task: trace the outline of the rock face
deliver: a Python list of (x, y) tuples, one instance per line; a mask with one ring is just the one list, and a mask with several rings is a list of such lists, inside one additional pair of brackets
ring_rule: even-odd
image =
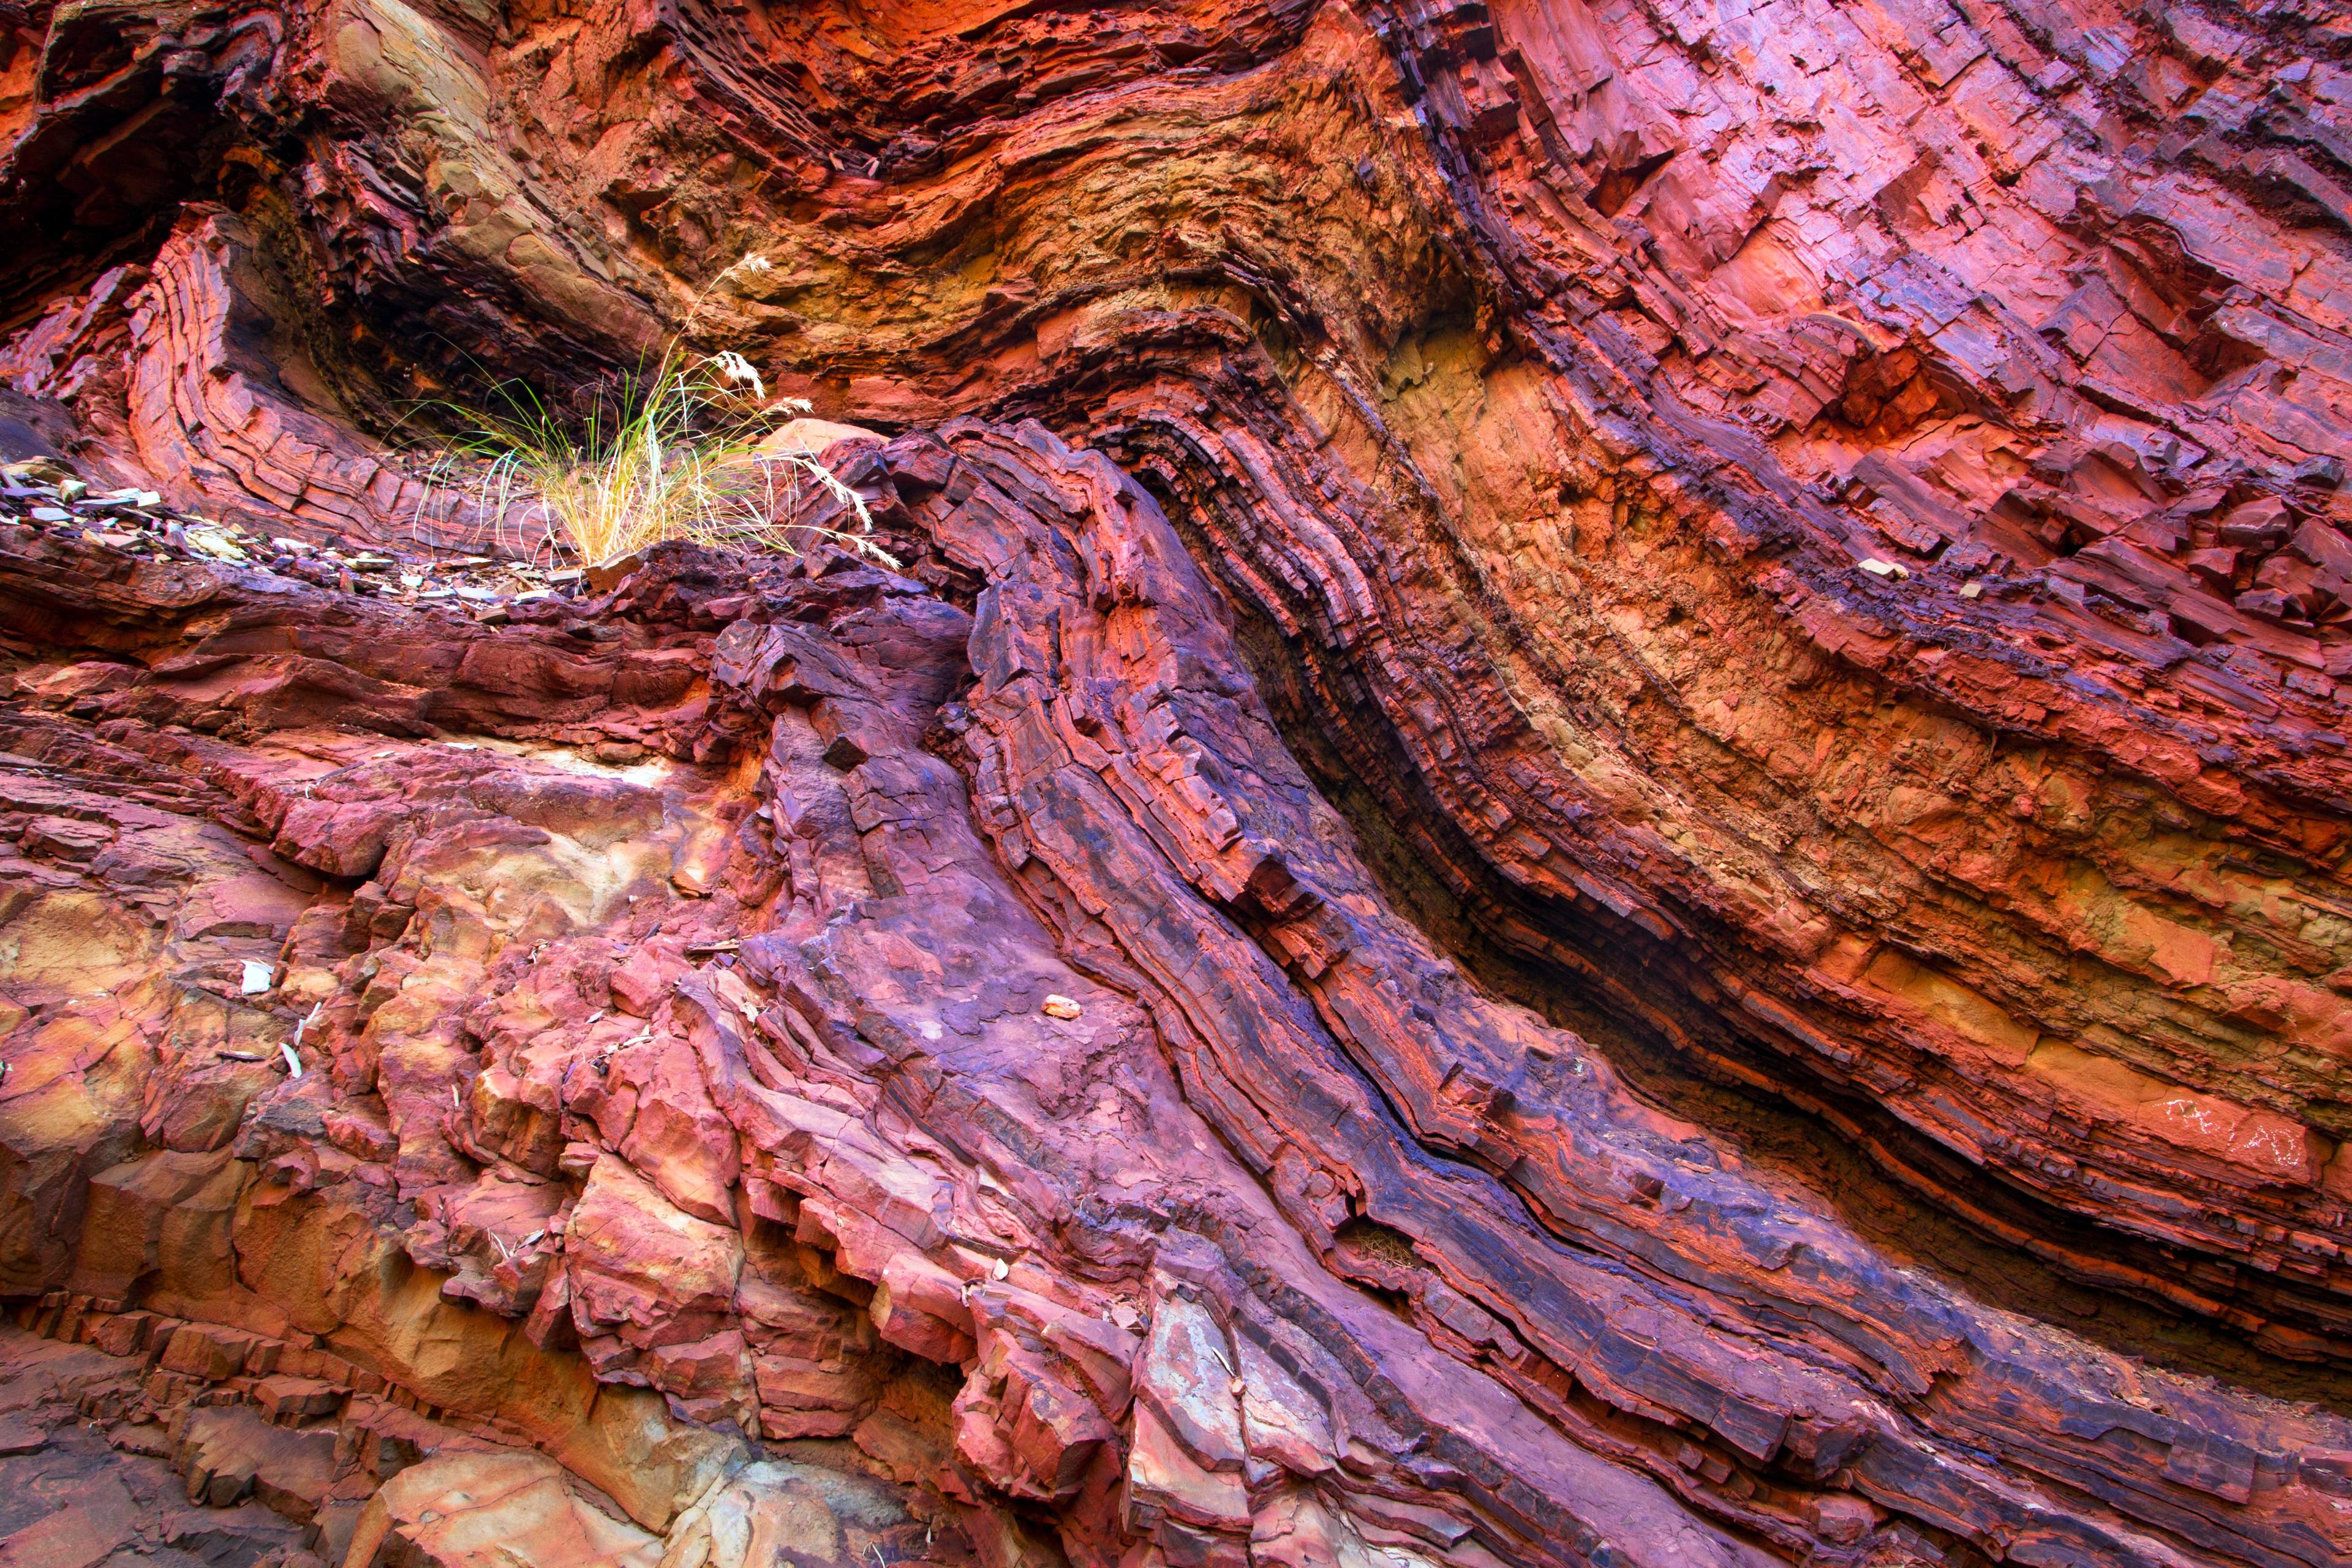
[[(2338, 685), (2352, 662), (2352, 41), (2327, 8), (1890, 3), (1592, 8), (1578, 0), (894, 6), (254, 0), (234, 5), (0, 5), (0, 1470), (58, 1512), (0, 1503), (0, 1563), (74, 1568), (176, 1552), (222, 1563), (1330, 1566), (2332, 1563), (2352, 1559), (2352, 759)], [(574, 394), (682, 331), (804, 398), (897, 567), (831, 548), (751, 562), (674, 548), (583, 574), (517, 559), (504, 532), (436, 500), (400, 440), (417, 405), (510, 376)]]

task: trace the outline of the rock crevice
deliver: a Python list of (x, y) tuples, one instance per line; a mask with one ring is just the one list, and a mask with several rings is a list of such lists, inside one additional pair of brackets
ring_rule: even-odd
[[(223, 1519), (212, 1562), (1080, 1564), (2330, 1563), (2351, 1554), (2345, 714), (2352, 630), (2340, 28), (2318, 13), (1971, 5), (1592, 7), (1568, 0), (877, 7), (275, 3), (1, 6), (0, 371), (0, 1293), (13, 1314), (0, 1464), (91, 1500), (94, 1554), (183, 1549), (183, 1523), (124, 1524), (165, 1473)], [(887, 552), (560, 562), (432, 486), (411, 423), (512, 375), (572, 398), (674, 338), (807, 400)], [(25, 1520), (0, 1552), (72, 1554)]]

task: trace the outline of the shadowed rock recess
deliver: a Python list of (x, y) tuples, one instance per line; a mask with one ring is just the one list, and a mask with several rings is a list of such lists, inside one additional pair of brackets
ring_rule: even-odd
[[(0, 1562), (6, 1568), (1389, 1568), (2342, 1564), (2352, 1547), (2352, 14), (2343, 5), (2046, 0), (819, 0), (0, 2)], [(416, 411), (514, 378), (574, 398), (681, 332), (813, 404), (887, 551), (732, 559), (684, 546), (569, 567), (430, 492)]]

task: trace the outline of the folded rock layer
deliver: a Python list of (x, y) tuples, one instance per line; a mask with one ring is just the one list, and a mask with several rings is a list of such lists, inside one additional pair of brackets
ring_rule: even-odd
[[(15, 1307), (0, 1463), (89, 1504), (89, 1542), (6, 1538), (30, 1562), (187, 1546), (134, 1520), (163, 1462), (225, 1517), (213, 1561), (1072, 1564), (2331, 1563), (2352, 1556), (2352, 1008), (2345, 702), (2352, 671), (2351, 45), (2326, 9), (1876, 3), (1593, 8), (1577, 0), (865, 5), (248, 3), (0, 5), (1, 443), (0, 635), (0, 1291)], [(747, 558), (672, 545), (516, 594), (431, 575), (494, 567), (514, 531), (451, 500), (412, 450), (416, 411), (510, 378), (578, 396), (673, 342), (753, 364), (875, 519), (867, 546)]]

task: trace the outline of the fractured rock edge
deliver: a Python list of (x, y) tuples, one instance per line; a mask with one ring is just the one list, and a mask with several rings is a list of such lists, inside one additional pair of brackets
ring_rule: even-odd
[[(9, 95), (6, 375), (70, 407), (90, 463), (177, 504), (388, 542), (414, 528), (401, 468), (362, 434), (441, 341), (497, 368), (627, 360), (740, 234), (789, 261), (774, 292), (721, 300), (723, 331), (777, 345), (827, 414), (891, 427), (1006, 407), (1050, 414), (1147, 479), (1202, 546), (1219, 583), (1286, 644), (1291, 713), (1478, 936), (1717, 1078), (1799, 1108), (2000, 1248), (2242, 1337), (2252, 1356), (2223, 1363), (2255, 1389), (2341, 1365), (2347, 1276), (2342, 976), (2341, 81), (2322, 24), (2181, 8), (2119, 17), (2067, 8), (1768, 9), (1737, 16), (1567, 6), (1197, 5), (1112, 23), (1020, 9), (851, 23), (816, 9), (628, 37), (623, 13), (496, 37), (452, 7), (71, 8)], [(563, 630), (564, 610), (494, 646), (294, 630), (315, 602), (295, 595), (264, 647), (155, 644), (112, 593), (18, 599), (46, 703), (110, 727), (23, 742), (81, 755), (102, 805), (40, 795), (21, 828), (37, 971), (45, 934), (101, 932), (92, 950), (132, 983), (142, 928), (224, 846), (173, 835), (209, 768), (229, 819), (282, 853), (264, 874), (192, 907), (167, 969), (224, 984), (315, 898), (303, 879), (365, 876), (438, 831), (412, 887), (361, 883), (341, 921), (315, 919), (280, 954), (326, 999), (322, 972), (390, 950), (357, 990), (358, 1073), (383, 1105), (291, 1113), (267, 1155), (306, 1194), (386, 1171), (407, 1242), (464, 1299), (644, 1379), (697, 1419), (799, 1431), (923, 1398), (983, 1328), (862, 1277), (872, 1250), (824, 1205), (755, 1170), (741, 1186), (791, 1232), (755, 1266), (719, 1233), (748, 1234), (719, 1195), (738, 1109), (705, 1106), (662, 1044), (677, 1031), (622, 1008), (576, 1100), (535, 1012), (442, 1128), (427, 1094), (491, 1037), (446, 1016), (480, 993), (435, 921), (483, 899), (467, 866), (526, 859), (541, 929), (610, 912), (600, 900), (653, 871), (616, 844), (667, 852), (672, 888), (745, 899), (715, 879), (775, 815), (707, 781), (554, 786), (542, 767), (679, 752), (722, 768), (745, 736), (709, 741), (691, 686), (701, 654), (651, 636), (621, 649)], [(1064, 701), (1076, 740), (1023, 721), (1018, 675), (1059, 681), (1064, 588), (964, 519), (924, 578), (969, 606), (973, 573), (1024, 589), (992, 601), (1020, 635), (995, 700), (950, 713), (927, 755), (955, 759), (1051, 942), (1023, 943), (993, 995), (970, 997), (974, 1028), (1029, 1005), (1041, 979), (1088, 1027), (1110, 1004), (1034, 963), (1056, 947), (1127, 994), (1161, 996), (1153, 1022), (1213, 1123), (1317, 1246), (1507, 1362), (1493, 1333), (1538, 1287), (1464, 1276), (1417, 1163), (1394, 1182), (1376, 1145), (1444, 1151), (1444, 1179), (1536, 1193), (1575, 1245), (1645, 1257), (1688, 1193), (1644, 1168), (1608, 1200), (1577, 1197), (1494, 1020), (1440, 975), (1399, 1010), (1349, 964), (1425, 973), (1265, 730), (1227, 746), (1171, 725), (1178, 782), (1121, 771), (1092, 688)], [(28, 1174), (33, 1288), (70, 1265), (79, 1180), (111, 1211), (213, 1213), (245, 1178), (206, 1162), (268, 1079), (268, 1034), (236, 995), (177, 1007), (130, 1134)], [(1704, 1353), (1642, 1331), (1527, 1395), (1597, 1448), (1677, 1481), (1594, 1412), (1674, 1413), (1699, 1512), (1789, 1545), (1753, 1389), (1717, 1368), (1715, 1405), (1674, 1383), (1683, 1355), (1739, 1366), (1758, 1337), (1804, 1361), (1823, 1330), (1709, 1318)], [(2255, 1500), (2292, 1449), (2326, 1494), (2331, 1448), (2250, 1414), (2220, 1447), (2143, 1417), (2071, 1412), (2073, 1440), (2164, 1454), (2163, 1485)], [(1320, 1044), (1390, 1119), (1341, 1173), (1290, 1167), (1251, 1120)], [(1016, 1357), (987, 1398), (1027, 1401), (1029, 1436), (991, 1447), (986, 1411), (895, 1416), (971, 1447), (1003, 1486), (1057, 1493), (1099, 1438)], [(1234, 1516), (1213, 1415), (1139, 1403), (1133, 1451), (1146, 1457), (1143, 1519), (1213, 1538)], [(870, 795), (788, 809), (805, 881), (900, 897), (867, 836), (903, 831)], [(2208, 1556), (2333, 1552), (2305, 1521), (2111, 1497), (2099, 1457), (2071, 1473)], [(332, 726), (345, 715), (401, 738), (485, 731), (567, 749), (511, 764), (301, 735), (295, 756), (236, 757), (252, 732)], [(807, 711), (797, 762), (856, 774), (905, 743), (874, 708), (840, 694), (773, 696)], [(1282, 968), (1260, 987), (1169, 949), (1189, 898)], [(2006, 1525), (1903, 1488), (1929, 1527), (2009, 1551)], [(633, 1215), (662, 1214), (695, 1291), (667, 1300)], [(102, 1063), (149, 994), (47, 1045)], [(1795, 1540), (1874, 1551), (1875, 1517), (1832, 1506)], [(205, 574), (109, 561), (142, 596), (203, 595)], [(676, 964), (724, 954), (658, 953), (615, 979), (656, 1012)], [(1031, 770), (1110, 758), (1106, 794), (1045, 791)], [(864, 1323), (908, 1359), (882, 1379), (845, 1369)], [(727, 1268), (770, 1318), (724, 1327)], [(1139, 812), (1159, 860), (1096, 823)], [(138, 150), (184, 145), (186, 166), (157, 178)], [(148, 748), (137, 725), (219, 721)], [(164, 820), (118, 818), (125, 779)], [(135, 1279), (143, 1227), (107, 1267)], [(1789, 1211), (1822, 1219), (1817, 1194), (1791, 1187)]]
[[(1044, 1522), (1072, 1560), (1112, 1562), (1138, 1541), (1174, 1560), (1324, 1561), (1375, 1549), (1451, 1562), (1864, 1560), (2032, 1542), (2100, 1561), (2262, 1560), (2278, 1541), (2330, 1542), (2352, 1465), (2342, 1419), (2136, 1364), (1895, 1266), (1786, 1184), (1636, 1100), (1586, 1042), (1486, 995), (1382, 900), (1345, 826), (1287, 757), (1207, 584), (1151, 498), (1109, 464), (1038, 429), (960, 426), (882, 447), (869, 479), (944, 571), (989, 584), (973, 616), (918, 581), (835, 553), (758, 571), (668, 551), (594, 601), (517, 626), (276, 584), (257, 568), (141, 565), (104, 544), (17, 532), (0, 565), (5, 595), (138, 666), (126, 682), (26, 681), (7, 727), (27, 937), (78, 919), (117, 950), (20, 948), (5, 1105), (16, 1233), (56, 1290), (32, 1320), (260, 1403), (377, 1383), (547, 1451), (669, 1544), (717, 1476), (751, 1477), (752, 1439), (890, 1478), (924, 1520), (927, 1552), (1019, 1561)], [(300, 1025), (307, 1072), (289, 1078), (269, 1053)], [(275, 984), (254, 997), (231, 980), (257, 957)]]

